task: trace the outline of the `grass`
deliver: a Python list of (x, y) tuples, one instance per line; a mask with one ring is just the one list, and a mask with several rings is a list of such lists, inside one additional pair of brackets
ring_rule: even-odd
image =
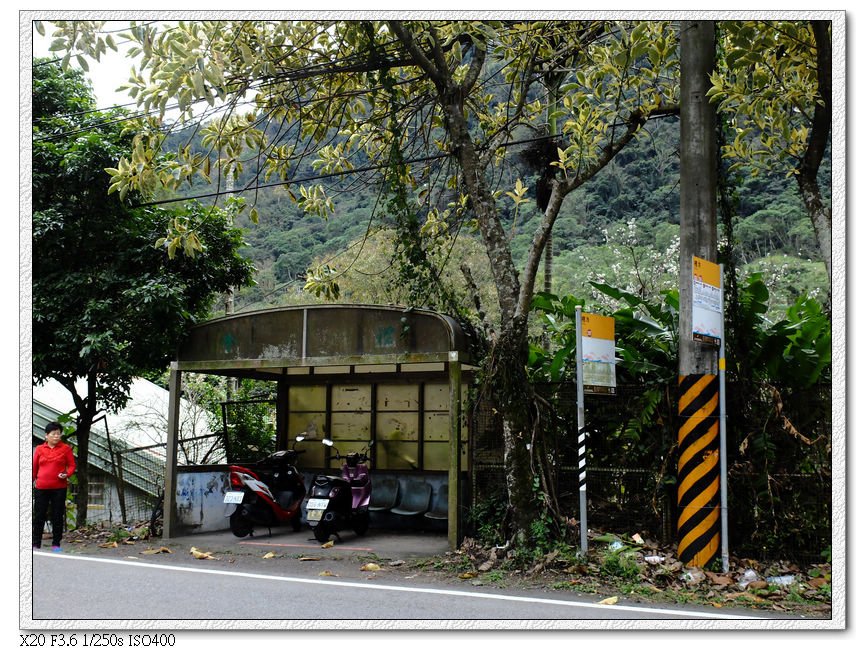
[(505, 574), (500, 570), (493, 570), (481, 575), (482, 581), (487, 584), (495, 584), (503, 582), (505, 579)]

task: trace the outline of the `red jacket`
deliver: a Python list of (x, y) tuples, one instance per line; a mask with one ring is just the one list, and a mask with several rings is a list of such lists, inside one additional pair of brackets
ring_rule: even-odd
[(35, 448), (33, 458), (33, 477), (36, 489), (59, 489), (68, 487), (67, 478), (59, 478), (59, 473), (65, 473), (70, 477), (75, 471), (76, 466), (71, 446), (59, 441), (53, 448), (46, 443), (41, 444)]

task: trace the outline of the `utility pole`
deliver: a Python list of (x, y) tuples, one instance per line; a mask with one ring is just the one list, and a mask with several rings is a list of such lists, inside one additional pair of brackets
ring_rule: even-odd
[(680, 21), (681, 76), (680, 149), (680, 250), (679, 287), (680, 291), (679, 358), (680, 374), (709, 373), (716, 370), (714, 350), (692, 340), (692, 315), (690, 307), (693, 295), (692, 278), (692, 258), (696, 256), (717, 263), (717, 207), (716, 114), (706, 95), (710, 87), (709, 76), (714, 66), (715, 38), (713, 21)]
[(693, 338), (693, 306), (694, 256), (717, 263), (717, 218), (716, 201), (717, 171), (716, 113), (707, 98), (715, 54), (715, 24), (711, 21), (680, 21), (681, 101), (680, 128), (680, 259), (679, 279), (680, 301), (679, 341), (678, 519), (678, 558), (686, 565), (704, 566), (718, 557), (720, 543), (719, 400), (718, 359), (716, 347)]

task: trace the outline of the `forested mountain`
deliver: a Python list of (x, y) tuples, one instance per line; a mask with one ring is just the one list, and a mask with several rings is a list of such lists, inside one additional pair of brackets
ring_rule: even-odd
[[(588, 280), (600, 280), (649, 295), (677, 283), (679, 202), (678, 123), (677, 118), (650, 121), (643, 136), (619, 153), (610, 165), (577, 192), (567, 198), (553, 233), (553, 291), (592, 298)], [(239, 291), (235, 303), (235, 310), (256, 309), (280, 304), (316, 301), (315, 297), (302, 291), (308, 267), (315, 263), (327, 263), (350, 250), (341, 260), (387, 255), (369, 239), (368, 227), (387, 210), (377, 185), (350, 174), (329, 179), (328, 191), (335, 208), (327, 219), (305, 213), (289, 194), (299, 195), (299, 185), (282, 185), (256, 177), (251, 163), (233, 186), (258, 211), (257, 224), (243, 216), (238, 224), (244, 228), (246, 244), (243, 252), (257, 267), (257, 286)], [(760, 271), (773, 294), (773, 306), (780, 309), (802, 293), (825, 299), (828, 284), (824, 265), (819, 260), (812, 226), (798, 196), (793, 179), (772, 177), (762, 173), (733, 178), (737, 214), (732, 225), (735, 261), (742, 275)], [(496, 181), (500, 192), (511, 190), (518, 178), (529, 190), (526, 197), (532, 199), (517, 211), (502, 200), (506, 223), (510, 223), (514, 254), (526, 251), (540, 217), (533, 198), (539, 172), (531, 160), (531, 144), (512, 147)], [(362, 289), (358, 276), (346, 282), (355, 289), (343, 297), (360, 301), (382, 298), (379, 274), (372, 270), (375, 292)], [(198, 183), (186, 193), (191, 196), (216, 191), (216, 182), (209, 187)], [(166, 144), (167, 150), (189, 140), (189, 134), (176, 134)], [(310, 167), (296, 171), (299, 178), (320, 176)], [(730, 236), (719, 216), (719, 238)], [(378, 264), (384, 269), (389, 260), (381, 259)]]

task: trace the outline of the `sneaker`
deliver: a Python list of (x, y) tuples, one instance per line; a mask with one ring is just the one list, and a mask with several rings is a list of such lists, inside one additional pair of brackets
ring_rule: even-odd
[(62, 548), (59, 546), (55, 546), (57, 545), (53, 546), (52, 545), (51, 551), (54, 553), (60, 553), (62, 552)]

